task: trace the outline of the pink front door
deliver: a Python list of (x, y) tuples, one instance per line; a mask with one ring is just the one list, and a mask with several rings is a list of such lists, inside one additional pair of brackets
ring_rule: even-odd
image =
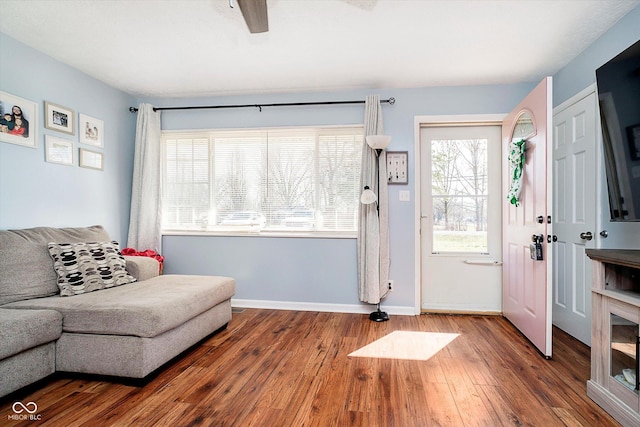
[[(549, 160), (552, 119), (551, 94), (552, 90), (551, 77), (547, 77), (507, 116), (502, 125), (503, 155), (503, 288), (502, 308), (504, 315), (536, 346), (545, 357), (550, 358), (552, 354), (551, 341), (552, 337), (551, 300), (552, 293), (551, 266), (552, 245), (547, 243), (547, 236), (552, 235), (551, 225), (548, 221), (548, 215), (551, 215), (551, 201), (552, 168)], [(526, 142), (525, 160), (521, 190), (518, 207), (506, 200), (511, 181), (509, 163), (507, 159), (509, 146), (514, 138), (514, 129), (521, 118), (518, 130), (525, 129), (523, 135)], [(533, 235), (541, 236), (542, 260), (531, 260), (530, 246), (533, 242)], [(521, 120), (527, 116), (533, 120)]]

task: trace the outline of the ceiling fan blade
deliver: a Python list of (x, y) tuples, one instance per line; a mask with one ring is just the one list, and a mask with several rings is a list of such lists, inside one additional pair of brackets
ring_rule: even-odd
[(246, 23), (251, 33), (259, 33), (268, 31), (268, 26), (267, 5), (266, 0), (236, 0), (239, 6)]

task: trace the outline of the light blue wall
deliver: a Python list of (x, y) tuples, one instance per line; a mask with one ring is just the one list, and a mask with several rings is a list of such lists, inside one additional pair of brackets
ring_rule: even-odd
[[(640, 5), (622, 18), (618, 23), (586, 49), (577, 57), (554, 76), (554, 105), (558, 105), (570, 98), (596, 81), (595, 70), (622, 51), (640, 39)], [(629, 223), (609, 222), (610, 217), (603, 163), (601, 163), (601, 180), (600, 184), (603, 190), (600, 199), (600, 213), (602, 220), (602, 229), (606, 229), (609, 233), (609, 238), (599, 240), (602, 248), (617, 248), (640, 249), (640, 223)]]
[(562, 69), (554, 75), (553, 88), (554, 106), (559, 105), (596, 81), (595, 70), (632, 44), (640, 39), (640, 6), (638, 6), (623, 17), (608, 31)]
[[(166, 258), (166, 271), (172, 273), (225, 274), (237, 278), (237, 299), (332, 304), (358, 306), (356, 259), (356, 244), (354, 239), (310, 239), (255, 237), (206, 237), (164, 236), (163, 251)], [(536, 84), (528, 84), (357, 91), (180, 99), (144, 99), (156, 106), (175, 106), (349, 100), (363, 100), (368, 94), (379, 94), (382, 99), (396, 98), (395, 105), (382, 104), (385, 132), (393, 137), (389, 150), (409, 151), (410, 185), (389, 187), (390, 246), (391, 262), (390, 278), (394, 280), (395, 290), (383, 301), (383, 306), (415, 308), (414, 191), (414, 117), (421, 115), (467, 114), (496, 114), (509, 112)], [(362, 123), (364, 119), (364, 105), (287, 107), (256, 109), (166, 111), (162, 113), (162, 126), (165, 130), (220, 128), (246, 128), (266, 126), (328, 125)], [(411, 202), (398, 201), (400, 190), (410, 190)]]
[[(193, 270), (208, 274), (224, 273), (238, 278), (237, 299), (333, 303), (351, 305), (358, 304), (356, 289), (356, 249), (354, 240), (277, 239), (254, 237), (237, 238), (166, 236), (163, 240), (168, 272), (186, 272)], [(410, 184), (406, 187), (390, 186), (391, 277), (395, 282), (395, 290), (383, 301), (383, 306), (415, 307), (414, 216), (414, 117), (420, 115), (473, 114), (507, 113), (538, 83), (527, 84), (469, 87), (450, 87), (357, 91), (313, 94), (309, 93), (191, 99), (148, 99), (144, 101), (161, 106), (232, 104), (362, 99), (369, 94), (378, 93), (382, 98), (395, 97), (398, 102), (393, 106), (383, 105), (385, 132), (393, 137), (390, 150), (408, 150), (410, 158)], [(167, 112), (163, 114), (163, 129), (236, 128), (251, 127), (362, 123), (362, 106), (325, 107), (300, 107), (257, 110), (207, 110), (183, 112)], [(554, 106), (559, 104), (594, 82), (597, 67), (639, 38), (640, 30), (640, 8), (636, 8), (601, 38), (554, 76)], [(638, 247), (638, 224), (626, 224), (610, 227), (625, 240), (616, 242), (627, 247)], [(406, 189), (411, 192), (411, 202), (398, 202), (398, 191)]]
[[(34, 101), (39, 105), (38, 148), (34, 150), (0, 142), (0, 229), (29, 227), (42, 225), (65, 226), (104, 224), (112, 236), (125, 242), (128, 225), (135, 118), (126, 109), (137, 102), (132, 97), (93, 79), (0, 33), (0, 90)], [(311, 239), (239, 237), (165, 236), (163, 242), (167, 273), (224, 274), (238, 278), (237, 299), (359, 305), (356, 288), (356, 248), (354, 239)], [(385, 132), (392, 136), (391, 150), (407, 150), (410, 157), (409, 186), (390, 186), (391, 277), (395, 282), (395, 289), (382, 305), (413, 308), (415, 304), (414, 221), (414, 116), (423, 115), (507, 113), (538, 83), (529, 84), (356, 91), (179, 99), (143, 99), (159, 106), (364, 99), (367, 94), (380, 94), (381, 98), (396, 97), (395, 106), (383, 105)], [(163, 113), (163, 129), (232, 128), (363, 123), (363, 106), (327, 106), (235, 110), (210, 110)], [(105, 172), (44, 163), (44, 134), (65, 137), (54, 131), (45, 130), (41, 122), (44, 99), (105, 120)], [(628, 14), (618, 24), (554, 76), (554, 104), (558, 105), (593, 82), (596, 68), (640, 37), (640, 6)], [(628, 245), (638, 247), (638, 223), (624, 226)], [(411, 202), (399, 202), (399, 190), (410, 190)]]
[[(5, 35), (0, 32), (0, 90), (34, 102), (38, 105), (37, 149), (0, 142), (0, 229), (25, 228), (39, 226), (81, 226), (97, 224), (104, 225), (111, 237), (125, 244), (128, 228), (135, 127), (135, 116), (127, 110), (135, 98), (94, 79), (35, 50)], [(78, 167), (78, 134), (72, 136), (43, 128), (44, 100), (75, 110), (76, 116), (81, 113), (104, 120), (104, 149), (96, 149), (104, 153), (104, 172)], [(44, 134), (74, 141), (75, 166), (66, 166), (45, 162)], [(30, 120), (31, 128), (36, 123)]]

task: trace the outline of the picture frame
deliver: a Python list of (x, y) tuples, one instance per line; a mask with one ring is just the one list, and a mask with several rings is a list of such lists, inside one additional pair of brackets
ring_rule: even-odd
[(104, 123), (102, 120), (80, 113), (78, 122), (78, 128), (79, 142), (83, 144), (90, 145), (95, 147), (104, 148)]
[[(39, 127), (38, 116), (38, 104), (20, 97), (4, 92), (0, 91), (0, 142), (5, 142), (31, 148), (37, 148), (37, 131)], [(16, 126), (16, 119), (20, 119), (18, 128)]]
[(103, 171), (104, 169), (104, 157), (103, 153), (91, 150), (80, 148), (79, 151), (79, 166), (85, 168)]
[(388, 185), (408, 185), (408, 151), (388, 151), (386, 155)]
[(635, 161), (640, 160), (640, 124), (636, 124), (626, 128), (627, 130), (629, 149), (631, 160)]
[(45, 161), (47, 162), (71, 166), (74, 164), (74, 160), (73, 151), (74, 153), (73, 141), (59, 138), (48, 135), (45, 135)]
[(70, 135), (75, 135), (75, 112), (71, 109), (46, 101), (45, 102), (45, 128), (69, 134)]

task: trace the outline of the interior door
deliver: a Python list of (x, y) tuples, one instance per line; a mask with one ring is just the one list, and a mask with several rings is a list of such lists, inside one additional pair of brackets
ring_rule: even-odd
[(589, 346), (591, 342), (591, 262), (585, 253), (585, 249), (595, 247), (596, 241), (596, 154), (596, 96), (594, 91), (583, 98), (554, 114), (553, 162), (554, 174), (553, 218), (554, 230), (558, 242), (554, 243), (553, 304), (553, 324)]
[[(540, 351), (545, 357), (550, 358), (552, 354), (551, 266), (552, 246), (547, 243), (547, 236), (552, 235), (551, 224), (548, 219), (551, 214), (551, 196), (552, 173), (549, 144), (552, 122), (552, 77), (547, 77), (505, 118), (502, 128), (503, 152), (503, 292), (502, 299), (503, 313)], [(522, 139), (526, 141), (522, 183), (518, 206), (512, 204), (506, 199), (511, 183), (508, 152), (511, 141)], [(532, 260), (530, 248), (533, 236), (540, 237), (541, 260)]]

